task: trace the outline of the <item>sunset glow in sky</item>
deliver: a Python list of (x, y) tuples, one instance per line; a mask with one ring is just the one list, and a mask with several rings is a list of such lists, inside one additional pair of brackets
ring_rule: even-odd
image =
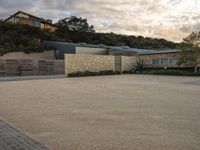
[(200, 31), (200, 0), (0, 0), (0, 18), (4, 19), (15, 13), (17, 11), (21, 10), (44, 18), (48, 18), (54, 20), (54, 23), (60, 19), (73, 15), (82, 17), (87, 18), (89, 23), (95, 26), (96, 31), (103, 32), (111, 32), (130, 35), (140, 35), (150, 37), (163, 38), (174, 41), (178, 42), (182, 40), (182, 38), (186, 36), (193, 31)]

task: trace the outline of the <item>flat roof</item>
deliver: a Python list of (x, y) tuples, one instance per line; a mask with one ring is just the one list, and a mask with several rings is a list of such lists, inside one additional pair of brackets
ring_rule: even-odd
[(71, 45), (79, 47), (87, 47), (100, 48), (104, 48), (112, 50), (118, 52), (128, 52), (141, 55), (153, 54), (157, 54), (172, 53), (177, 53), (181, 51), (179, 50), (174, 49), (160, 50), (148, 50), (146, 49), (132, 48), (124, 46), (109, 46), (102, 44), (95, 45), (95, 44), (79, 43), (71, 43), (65, 42), (49, 41), (45, 41), (48, 42), (54, 42), (58, 44), (60, 43), (61, 44)]
[(139, 52), (138, 54), (144, 55), (151, 54), (158, 54), (171, 53), (178, 53), (182, 50), (170, 49), (168, 50), (157, 50), (143, 51)]

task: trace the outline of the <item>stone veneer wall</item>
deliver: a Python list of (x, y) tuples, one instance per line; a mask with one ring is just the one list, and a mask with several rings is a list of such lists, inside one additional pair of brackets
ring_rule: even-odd
[(75, 73), (79, 71), (83, 72), (86, 71), (97, 72), (102, 71), (106, 71), (110, 70), (115, 71), (114, 60), (114, 56), (110, 56), (94, 55), (88, 55), (70, 54), (66, 54), (65, 57), (65, 71), (66, 75), (71, 73)]
[(120, 56), (122, 57), (121, 61), (122, 61), (121, 65), (122, 63), (122, 72), (125, 71), (131, 71), (133, 68), (138, 59), (138, 57), (134, 56), (128, 56), (130, 57), (126, 56)]

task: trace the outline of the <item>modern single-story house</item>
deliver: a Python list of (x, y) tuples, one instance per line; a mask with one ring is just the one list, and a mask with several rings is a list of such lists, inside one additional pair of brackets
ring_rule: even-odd
[(70, 43), (62, 42), (48, 41), (44, 41), (44, 46), (48, 48), (52, 48), (52, 49), (56, 50), (55, 53), (57, 59), (64, 59), (64, 55), (67, 54), (80, 54), (99, 55), (113, 55), (132, 56), (137, 56), (141, 58), (148, 67), (177, 67), (178, 58), (180, 54), (180, 50), (171, 49), (167, 50), (149, 50), (143, 49), (131, 48), (124, 46), (107, 46), (102, 44), (96, 45), (89, 44), (85, 43)]
[(52, 32), (54, 32), (57, 28), (58, 30), (58, 26), (52, 23), (52, 20), (48, 19), (46, 19), (32, 15), (22, 11), (19, 11), (17, 12), (9, 17), (10, 18), (5, 19), (4, 22), (9, 22), (14, 23), (25, 24), (29, 25), (43, 29), (46, 29)]

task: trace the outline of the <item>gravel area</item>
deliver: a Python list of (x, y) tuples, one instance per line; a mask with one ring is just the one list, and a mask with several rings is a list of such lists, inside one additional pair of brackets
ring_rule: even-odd
[(200, 77), (194, 77), (162, 76), (140, 75), (118, 75), (116, 76), (86, 77), (80, 78), (66, 78), (58, 79), (36, 80), (20, 81), (0, 82), (0, 120), (7, 122), (32, 138), (46, 146), (51, 150), (140, 150), (200, 150)]

